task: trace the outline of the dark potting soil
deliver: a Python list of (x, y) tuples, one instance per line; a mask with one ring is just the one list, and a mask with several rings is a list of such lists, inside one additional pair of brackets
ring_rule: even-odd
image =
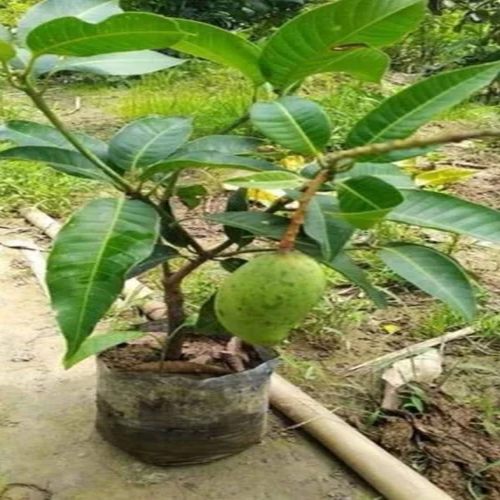
[(162, 350), (159, 344), (151, 338), (142, 339), (132, 343), (122, 344), (104, 352), (100, 357), (110, 369), (121, 371), (174, 373), (190, 374), (213, 377), (225, 375), (253, 368), (259, 365), (262, 361), (261, 357), (253, 347), (244, 344), (238, 345), (236, 349), (232, 343), (226, 339), (203, 337), (191, 337), (184, 341), (181, 360), (175, 361), (162, 361)]

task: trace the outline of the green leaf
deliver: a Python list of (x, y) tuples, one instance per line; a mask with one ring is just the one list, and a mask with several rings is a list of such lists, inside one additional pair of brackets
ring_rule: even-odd
[[(50, 147), (71, 150), (75, 150), (74, 146), (56, 129), (50, 126), (33, 122), (18, 120), (13, 120), (0, 125), (0, 141), (8, 141), (20, 146), (29, 146)], [(100, 140), (81, 133), (73, 133), (74, 136), (87, 148), (103, 160), (106, 161), (108, 156), (108, 148), (107, 144)]]
[(345, 172), (340, 173), (335, 176), (335, 181), (343, 181), (347, 179), (365, 176), (375, 177), (399, 189), (411, 189), (416, 187), (410, 175), (404, 172), (401, 168), (394, 164), (372, 163), (358, 163), (351, 169)]
[(86, 339), (81, 345), (77, 352), (64, 360), (64, 367), (68, 369), (88, 358), (99, 354), (104, 351), (120, 344), (136, 340), (144, 336), (145, 332), (132, 332), (120, 331), (92, 336)]
[(320, 245), (322, 254), (325, 261), (329, 261), (340, 252), (352, 235), (354, 231), (353, 227), (341, 219), (333, 217), (329, 212), (334, 212), (336, 208), (336, 204), (332, 196), (326, 196), (318, 195), (312, 199), (307, 210), (304, 223), (304, 233)]
[(133, 277), (139, 276), (164, 263), (171, 259), (179, 257), (179, 252), (175, 248), (160, 244), (156, 244), (151, 254), (147, 258), (140, 262), (127, 272), (126, 279), (135, 278)]
[(222, 336), (231, 336), (220, 323), (215, 312), (215, 301), (216, 293), (210, 297), (210, 299), (202, 305), (198, 314), (198, 318), (194, 328), (197, 333), (209, 335)]
[(144, 50), (110, 54), (104, 54), (88, 57), (72, 57), (58, 60), (56, 67), (48, 70), (53, 72), (68, 71), (90, 73), (105, 76), (133, 76), (146, 74), (164, 70), (183, 64), (185, 60), (168, 56), (154, 51)]
[(339, 215), (353, 225), (362, 229), (368, 229), (385, 217), (393, 208), (402, 203), (404, 199), (401, 193), (391, 185), (375, 177), (365, 176), (348, 179), (338, 183), (338, 192), (339, 204), (341, 212)]
[(386, 265), (394, 272), (427, 293), (443, 301), (456, 311), (469, 320), (473, 319), (476, 312), (476, 304), (472, 287), (465, 272), (457, 262), (448, 256), (436, 250), (424, 246), (409, 244), (395, 244), (381, 249), (379, 255)]
[(133, 122), (127, 125), (114, 136), (110, 143), (109, 153), (111, 161), (123, 170), (133, 170), (145, 168), (165, 160), (186, 143), (193, 130), (191, 119), (183, 118), (174, 118), (155, 116), (150, 116)]
[[(366, 116), (354, 126), (347, 139), (347, 148), (405, 138), (411, 135), (420, 127), (428, 122), (441, 112), (461, 102), (477, 91), (487, 85), (497, 76), (500, 69), (500, 61), (494, 63), (472, 66), (436, 75), (420, 82), (387, 99), (377, 108)], [(365, 157), (361, 161), (388, 162), (422, 154), (422, 149), (415, 149)]]
[[(249, 205), (247, 197), (247, 189), (238, 189), (229, 196), (226, 207), (226, 212), (245, 212), (249, 209)], [(253, 238), (251, 233), (242, 229), (236, 228), (229, 225), (224, 227), (224, 231), (227, 237), (234, 243), (241, 247), (252, 242)]]
[(259, 212), (247, 212), (239, 211), (233, 212), (229, 211), (225, 213), (214, 214), (207, 216), (207, 220), (247, 231), (257, 236), (268, 237), (277, 240), (281, 239), (289, 223), (289, 219), (280, 216)]
[(81, 0), (75, 1), (45, 0), (30, 8), (19, 22), (18, 29), (18, 38), (23, 41), (29, 32), (40, 25), (61, 17), (76, 17), (86, 21), (95, 23), (100, 22), (113, 15), (123, 12), (119, 5), (119, 0)]
[(160, 205), (164, 212), (170, 216), (170, 221), (162, 219), (161, 224), (161, 236), (169, 243), (177, 247), (188, 248), (191, 244), (190, 238), (182, 228), (176, 219), (169, 201), (168, 200)]
[(219, 261), (219, 262), (222, 268), (228, 272), (232, 273), (247, 263), (248, 263), (248, 261), (244, 259), (238, 258), (229, 258)]
[(113, 16), (97, 24), (88, 23), (77, 18), (71, 17), (65, 17), (53, 20), (39, 26), (29, 33), (27, 40), (28, 47), (38, 56), (45, 54), (51, 54), (67, 56), (93, 56), (102, 54), (153, 49), (160, 49), (169, 47), (180, 40), (185, 36), (179, 29), (175, 21), (154, 14), (142, 13), (121, 13)]
[(153, 207), (138, 200), (114, 199), (99, 199), (91, 202), (73, 216), (60, 232), (48, 260), (47, 273), (47, 283), (59, 325), (67, 343), (66, 360), (71, 359), (119, 295), (122, 290), (127, 272), (150, 255), (158, 238), (159, 226), (158, 217)]
[(69, 175), (105, 182), (110, 182), (109, 177), (78, 152), (50, 147), (25, 146), (27, 147), (18, 147), (5, 150), (0, 152), (0, 159), (26, 160), (46, 163), (56, 170)]
[(267, 137), (277, 143), (297, 153), (308, 155), (314, 155), (322, 151), (330, 139), (331, 133), (331, 124), (325, 111), (317, 104), (309, 100), (298, 97), (285, 97), (275, 101), (256, 103), (251, 110), (251, 119), (254, 126)]
[(272, 84), (279, 88), (284, 89), (310, 75), (330, 71), (344, 71), (360, 77), (360, 68), (363, 67), (364, 76), (371, 80), (379, 78), (385, 69), (387, 59), (372, 49), (389, 45), (401, 39), (407, 33), (415, 29), (424, 16), (425, 2), (421, 0), (386, 0), (382, 1), (364, 0), (340, 0), (307, 11), (288, 22), (272, 36), (264, 47), (261, 59), (261, 64), (264, 74)]
[[(261, 212), (228, 212), (224, 213), (207, 216), (207, 220), (222, 224), (226, 227), (231, 227), (244, 230), (258, 237), (266, 238), (277, 241), (281, 240), (290, 223), (288, 218)], [(318, 260), (321, 260), (321, 251), (316, 242), (305, 236), (301, 235), (296, 242), (297, 249), (312, 256)]]
[(262, 140), (257, 138), (241, 136), (234, 136), (214, 135), (200, 138), (190, 142), (185, 146), (181, 150), (183, 154), (202, 151), (207, 152), (211, 151), (225, 154), (238, 155), (252, 154), (263, 144)]
[(10, 44), (10, 43), (0, 39), (0, 61), (4, 62), (8, 62), (16, 56), (16, 51), (13, 45)]
[(301, 177), (293, 172), (279, 171), (273, 172), (262, 172), (252, 175), (225, 180), (224, 183), (238, 187), (271, 190), (279, 189), (283, 190), (288, 189), (292, 189), (300, 187), (304, 184), (305, 180)]
[(340, 252), (333, 260), (325, 262), (326, 265), (343, 275), (344, 277), (364, 290), (367, 295), (374, 303), (377, 307), (382, 308), (386, 307), (387, 303), (385, 294), (371, 284), (366, 274), (345, 252)]
[(189, 35), (174, 44), (173, 49), (212, 61), (225, 66), (237, 69), (255, 83), (260, 84), (265, 81), (261, 73), (258, 61), (261, 53), (261, 49), (254, 44), (238, 35), (229, 31), (204, 23), (186, 19), (175, 19), (181, 30)]
[(500, 211), (453, 197), (449, 195), (435, 192), (418, 190), (403, 190), (404, 202), (392, 210), (388, 217), (389, 220), (401, 223), (436, 229), (470, 236), (478, 239), (500, 244)]
[(173, 156), (168, 160), (153, 166), (146, 170), (143, 176), (144, 180), (150, 178), (154, 175), (160, 173), (167, 173), (187, 168), (220, 168), (238, 170), (261, 171), (268, 171), (283, 170), (282, 168), (262, 160), (231, 155), (220, 153), (213, 151), (199, 151), (184, 154), (180, 153)]
[(201, 185), (198, 184), (194, 185), (177, 186), (176, 190), (176, 194), (183, 205), (190, 209), (193, 209), (199, 206), (202, 201), (204, 197), (208, 195), (207, 189)]

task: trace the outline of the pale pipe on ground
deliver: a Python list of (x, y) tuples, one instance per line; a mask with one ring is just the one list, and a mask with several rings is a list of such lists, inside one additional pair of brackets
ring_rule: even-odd
[(394, 457), (301, 390), (280, 376), (275, 374), (271, 381), (270, 401), (272, 406), (295, 422), (303, 422), (302, 428), (319, 441), (389, 500), (454, 500), (450, 496), (429, 481), (417, 472)]
[[(348, 424), (298, 388), (277, 374), (272, 376), (270, 392), (270, 402), (273, 407), (295, 422), (303, 429), (315, 438), (362, 477), (389, 500), (454, 500), (450, 496), (435, 486), (420, 474), (403, 463)], [(31, 223), (53, 239), (62, 225), (36, 208), (22, 209), (21, 214)], [(146, 294), (154, 293), (137, 280), (130, 280), (137, 282)], [(144, 307), (142, 312), (147, 313)]]

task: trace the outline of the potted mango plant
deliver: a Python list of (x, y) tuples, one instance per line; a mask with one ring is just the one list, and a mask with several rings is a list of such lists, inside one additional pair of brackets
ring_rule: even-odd
[[(0, 128), (0, 138), (12, 145), (0, 152), (0, 158), (43, 162), (66, 174), (104, 183), (116, 189), (117, 196), (93, 200), (71, 217), (57, 237), (48, 261), (47, 284), (66, 347), (64, 365), (68, 368), (90, 356), (98, 355), (97, 428), (105, 439), (142, 460), (160, 465), (203, 462), (235, 453), (259, 441), (264, 433), (268, 382), (276, 361), (268, 348), (278, 344), (310, 313), (326, 288), (325, 268), (341, 274), (363, 289), (379, 308), (385, 306), (386, 296), (370, 282), (353, 257), (359, 249), (377, 254), (387, 267), (422, 290), (445, 302), (468, 319), (473, 319), (476, 307), (473, 289), (467, 274), (452, 257), (422, 244), (398, 240), (380, 247), (362, 244), (358, 235), (386, 220), (500, 243), (500, 212), (441, 193), (419, 189), (396, 162), (422, 154), (445, 143), (499, 136), (499, 130), (478, 130), (431, 136), (414, 135), (417, 130), (439, 113), (465, 99), (498, 77), (499, 61), (440, 74), (405, 89), (389, 98), (357, 123), (341, 143), (332, 143), (332, 124), (324, 108), (299, 94), (303, 81), (316, 73), (339, 72), (378, 83), (390, 65), (382, 47), (395, 43), (417, 27), (425, 12), (425, 0), (338, 0), (301, 13), (258, 46), (229, 31), (195, 21), (121, 11), (117, 1), (89, 0), (78, 2), (44, 0), (27, 13), (16, 30), (0, 30), (0, 57), (4, 75), (11, 86), (27, 95), (50, 124), (11, 120)], [(104, 75), (145, 74), (184, 62), (156, 51), (168, 48), (238, 70), (253, 83), (256, 98), (247, 113), (220, 134), (192, 139), (193, 125), (189, 117), (148, 116), (128, 124), (107, 143), (67, 128), (44, 97), (52, 75), (62, 71), (82, 71)], [(94, 329), (120, 294), (127, 279), (161, 266), (168, 323), (160, 342), (138, 342), (141, 331), (94, 334)], [(177, 199), (192, 207), (207, 193), (206, 186), (186, 184), (186, 170), (217, 169), (223, 172), (225, 184), (232, 185), (225, 212), (205, 215), (211, 223), (221, 225), (227, 237), (218, 245), (208, 248), (193, 236), (176, 212)], [(186, 318), (183, 289), (184, 279), (209, 261), (218, 261), (229, 273), (215, 296), (202, 306), (196, 322)], [(307, 159), (308, 164), (300, 171), (290, 171), (259, 154), (264, 140)], [(264, 210), (248, 204), (248, 189), (281, 190), (283, 194)], [(243, 124), (252, 126), (256, 138), (234, 134)], [(220, 354), (201, 361), (198, 353), (207, 346)]]

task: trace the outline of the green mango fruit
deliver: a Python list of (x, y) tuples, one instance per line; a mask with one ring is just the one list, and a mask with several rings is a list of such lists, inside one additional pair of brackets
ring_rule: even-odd
[(299, 252), (293, 251), (259, 256), (242, 266), (229, 276), (218, 291), (215, 302), (215, 309), (218, 320), (229, 332), (249, 343), (259, 345), (274, 345), (286, 338), (291, 330), (298, 324), (303, 321), (312, 308), (317, 304), (324, 292), (326, 285), (326, 278), (320, 265), (313, 259)]

